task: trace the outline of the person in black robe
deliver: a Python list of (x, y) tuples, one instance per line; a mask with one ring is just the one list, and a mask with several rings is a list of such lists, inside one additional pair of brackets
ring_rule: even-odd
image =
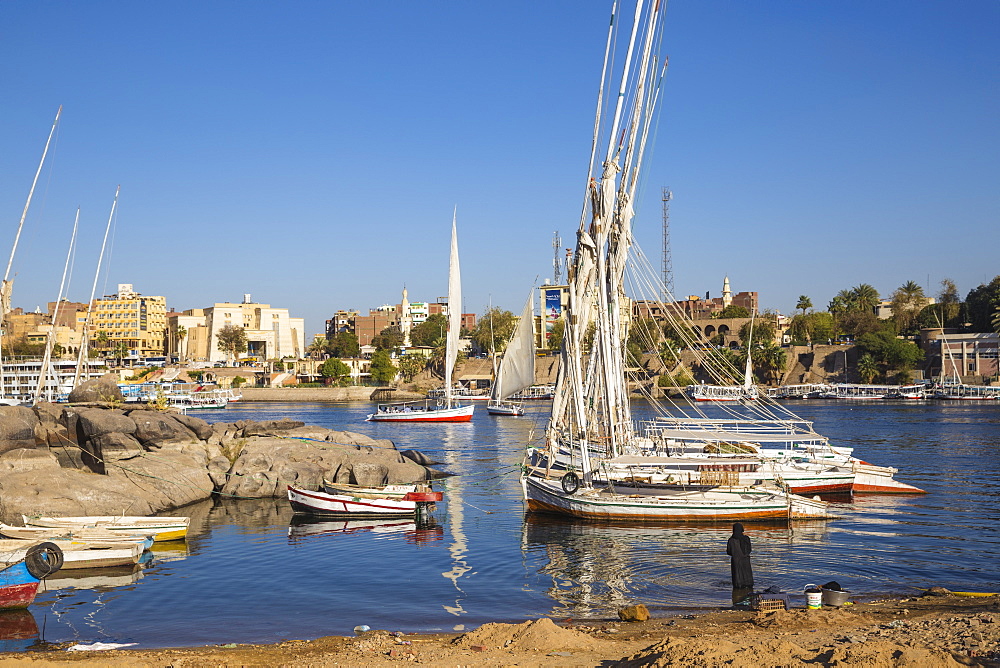
[(752, 589), (754, 582), (750, 558), (752, 547), (749, 537), (744, 534), (744, 526), (740, 523), (734, 523), (732, 536), (728, 540), (726, 553), (731, 557), (731, 567), (732, 585), (734, 589)]

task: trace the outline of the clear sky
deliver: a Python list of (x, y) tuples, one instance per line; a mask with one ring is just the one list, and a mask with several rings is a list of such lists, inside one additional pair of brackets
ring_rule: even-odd
[[(337, 308), (367, 309), (398, 301), (404, 283), (413, 302), (446, 295), (451, 210), (457, 206), (466, 311), (482, 312), (490, 302), (517, 312), (531, 286), (551, 276), (553, 231), (571, 245), (582, 204), (593, 111), (611, 2), (601, 0), (478, 2), (91, 2), (0, 0), (0, 252), (4, 263), (57, 106), (64, 105), (63, 117), (16, 255), (13, 305), (30, 309), (56, 298), (76, 206), (82, 207), (80, 240), (68, 297), (87, 300), (116, 184), (122, 188), (111, 253), (97, 295), (115, 292), (117, 283), (131, 283), (142, 294), (167, 296), (168, 306), (179, 311), (251, 296), (305, 318), (308, 340)], [(637, 208), (636, 235), (647, 256), (660, 266), (662, 186), (672, 188), (671, 223), (675, 293), (719, 296), (726, 273), (734, 291), (757, 290), (763, 306), (789, 313), (802, 293), (821, 309), (838, 290), (867, 281), (884, 295), (911, 279), (936, 292), (942, 277), (954, 279), (962, 295), (1000, 272), (1000, 3), (995, 0), (758, 1), (674, 0), (667, 10), (666, 52), (671, 56), (662, 116)]]

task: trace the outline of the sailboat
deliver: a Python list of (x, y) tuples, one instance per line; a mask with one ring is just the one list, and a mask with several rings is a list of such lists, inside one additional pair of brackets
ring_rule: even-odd
[[(628, 338), (630, 301), (625, 292), (625, 270), (632, 244), (632, 218), (641, 169), (666, 62), (652, 48), (661, 46), (664, 3), (637, 1), (630, 30), (617, 16), (610, 22), (591, 152), (591, 175), (586, 186), (589, 205), (581, 217), (574, 254), (570, 263), (561, 358), (551, 413), (545, 434), (546, 465), (525, 465), (521, 478), (523, 498), (529, 511), (556, 513), (576, 518), (635, 521), (730, 521), (736, 519), (829, 519), (826, 502), (797, 496), (778, 486), (741, 485), (739, 480), (691, 484), (681, 480), (670, 486), (651, 488), (616, 486), (605, 474), (605, 462), (621, 455), (640, 451), (651, 440), (632, 419), (626, 376), (626, 342)], [(573, 452), (573, 469), (555, 472), (553, 466), (563, 452)], [(609, 74), (611, 54), (624, 53), (618, 76)], [(607, 150), (601, 166), (597, 164), (597, 144), (606, 138)], [(616, 94), (605, 95), (604, 84), (619, 86)], [(626, 49), (615, 42), (628, 40)]]
[(511, 339), (506, 348), (497, 373), (490, 400), (487, 406), (487, 412), (492, 415), (519, 416), (524, 414), (523, 403), (516, 401), (509, 401), (511, 397), (533, 385), (535, 376), (535, 346), (532, 302), (530, 296), (526, 303)]
[(382, 422), (470, 422), (474, 411), (474, 405), (461, 405), (453, 395), (452, 377), (457, 357), (461, 326), (461, 292), (460, 271), (457, 234), (457, 210), (453, 215), (449, 270), (448, 311), (448, 327), (447, 332), (444, 376), (445, 380), (445, 390), (443, 401), (429, 398), (421, 401), (415, 401), (379, 404), (375, 412), (367, 416), (367, 421)]

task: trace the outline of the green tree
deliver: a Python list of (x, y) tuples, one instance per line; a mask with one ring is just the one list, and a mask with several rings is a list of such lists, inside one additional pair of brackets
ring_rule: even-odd
[(813, 312), (805, 314), (800, 314), (793, 317), (789, 329), (789, 333), (795, 346), (811, 343), (825, 343), (835, 338), (835, 324), (832, 314), (825, 312)]
[(417, 354), (406, 354), (398, 360), (399, 371), (405, 381), (409, 382), (427, 366), (428, 360), (425, 356)]
[(750, 317), (751, 313), (746, 307), (734, 304), (730, 304), (713, 316), (715, 318), (745, 318)]
[(239, 388), (247, 382), (247, 379), (241, 376), (235, 376), (232, 381), (232, 387)]
[(241, 327), (233, 325), (226, 325), (217, 333), (217, 346), (219, 351), (227, 354), (227, 360), (232, 360), (236, 358), (247, 350), (247, 339), (245, 330)]
[(765, 311), (752, 320), (754, 321), (744, 323), (740, 328), (738, 335), (741, 342), (745, 345), (750, 338), (752, 328), (752, 343), (756, 344), (766, 342), (774, 342), (776, 338), (777, 326), (777, 314), (770, 311)]
[(898, 332), (903, 333), (912, 333), (916, 325), (918, 316), (926, 301), (923, 288), (914, 281), (908, 281), (895, 291), (891, 297), (892, 316)]
[(415, 346), (433, 346), (435, 341), (444, 336), (447, 331), (447, 317), (442, 314), (438, 313), (429, 316), (425, 321), (415, 326), (411, 330), (411, 343)]
[(331, 356), (343, 359), (346, 358), (355, 358), (359, 356), (360, 352), (360, 346), (357, 336), (351, 332), (339, 332), (329, 341), (326, 350)]
[(325, 380), (326, 384), (340, 381), (350, 375), (351, 371), (350, 367), (338, 358), (328, 358), (320, 368), (320, 374)]
[(869, 310), (873, 311), (878, 305), (880, 301), (880, 296), (877, 290), (871, 284), (863, 283), (851, 289), (852, 301), (855, 310)]
[(779, 383), (787, 365), (787, 352), (772, 341), (766, 341), (759, 346), (755, 345), (751, 351), (751, 361), (753, 373), (765, 383)]
[(400, 327), (396, 325), (390, 325), (382, 330), (379, 334), (374, 337), (372, 341), (372, 345), (381, 350), (390, 351), (397, 349), (403, 344), (403, 336)]
[(394, 380), (397, 374), (397, 367), (393, 365), (392, 361), (388, 352), (384, 349), (377, 349), (372, 355), (370, 367), (370, 373), (372, 380), (380, 384), (389, 384)]
[[(855, 309), (842, 314), (837, 320), (837, 329), (844, 334), (850, 335), (856, 338), (869, 333), (877, 332), (883, 329), (886, 323), (882, 322), (871, 310), (861, 310)], [(887, 322), (889, 327), (893, 326), (891, 322)]]
[(565, 323), (563, 319), (559, 318), (553, 322), (552, 330), (549, 334), (547, 342), (547, 346), (549, 350), (561, 350), (565, 331)]
[(998, 306), (995, 311), (992, 318), (992, 324), (995, 332), (1000, 334), (1000, 306)]
[(961, 301), (956, 284), (950, 279), (946, 278), (941, 281), (941, 288), (937, 298), (939, 313), (937, 320), (937, 324), (929, 325), (932, 327), (954, 327), (960, 322), (961, 308)]
[(178, 325), (175, 331), (177, 342), (178, 352), (181, 362), (185, 361), (186, 357), (186, 350), (184, 346), (184, 343), (187, 336), (187, 328), (182, 325)]
[(96, 342), (95, 348), (102, 350), (107, 349), (110, 338), (109, 340), (109, 335), (104, 330), (99, 330), (96, 334), (94, 338), (95, 344)]
[(800, 295), (795, 308), (802, 310), (802, 315), (804, 316), (807, 310), (813, 308), (813, 304), (808, 296), (804, 295)]
[(311, 343), (307, 346), (306, 351), (313, 357), (317, 359), (320, 357), (321, 353), (325, 352), (329, 344), (328, 340), (322, 336), (316, 335)]
[(879, 367), (874, 357), (870, 354), (866, 353), (861, 356), (858, 361), (858, 371), (864, 383), (871, 383), (879, 373)]
[(994, 314), (1000, 306), (1000, 274), (992, 279), (989, 283), (980, 285), (969, 292), (965, 301), (965, 315), (973, 332), (993, 332), (992, 319)]
[(867, 333), (857, 338), (857, 344), (861, 353), (871, 355), (884, 371), (909, 371), (915, 363), (923, 359), (924, 353), (916, 344), (911, 341), (899, 339), (890, 330), (882, 330), (875, 332)]
[(518, 317), (511, 312), (494, 307), (489, 309), (477, 323), (476, 327), (472, 332), (471, 337), (480, 349), (490, 352), (501, 353), (505, 350), (517, 324)]

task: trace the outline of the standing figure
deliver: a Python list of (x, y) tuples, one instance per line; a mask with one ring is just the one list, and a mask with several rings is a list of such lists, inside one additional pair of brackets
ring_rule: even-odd
[(750, 538), (744, 534), (744, 526), (740, 523), (734, 523), (732, 536), (728, 540), (726, 553), (731, 557), (731, 567), (732, 585), (734, 589), (743, 589), (752, 588), (754, 584), (753, 574), (750, 559), (752, 548)]

